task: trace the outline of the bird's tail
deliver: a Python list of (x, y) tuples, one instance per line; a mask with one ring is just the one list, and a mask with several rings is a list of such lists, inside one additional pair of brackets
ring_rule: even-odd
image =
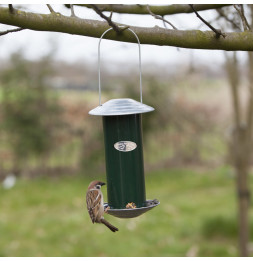
[(106, 226), (113, 232), (119, 231), (118, 230), (118, 228), (117, 228), (104, 219), (101, 219), (101, 223), (102, 223)]

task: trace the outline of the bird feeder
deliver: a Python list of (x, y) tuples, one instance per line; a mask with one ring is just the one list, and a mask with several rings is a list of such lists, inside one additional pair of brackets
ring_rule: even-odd
[(110, 28), (103, 33), (99, 41), (98, 48), (98, 69), (99, 91), (99, 106), (88, 112), (91, 115), (101, 116), (103, 121), (106, 167), (108, 203), (105, 203), (105, 207), (109, 206), (107, 213), (120, 218), (130, 218), (138, 216), (158, 205), (160, 201), (154, 200), (146, 200), (143, 154), (142, 135), (142, 114), (153, 111), (155, 109), (147, 105), (143, 104), (142, 99), (141, 57), (140, 42), (138, 37), (135, 32), (128, 28), (135, 36), (138, 42), (139, 50), (140, 89), (140, 102), (127, 98), (117, 99), (113, 99), (101, 104), (101, 89), (100, 66), (100, 46), (103, 36), (113, 28)]

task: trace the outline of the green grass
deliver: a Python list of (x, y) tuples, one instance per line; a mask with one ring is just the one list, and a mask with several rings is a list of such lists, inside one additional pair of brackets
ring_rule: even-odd
[[(135, 219), (122, 220), (107, 215), (106, 218), (112, 223), (119, 228), (119, 232), (113, 233), (101, 224), (92, 224), (86, 211), (85, 200), (86, 188), (90, 180), (83, 177), (65, 177), (57, 179), (49, 179), (19, 180), (14, 188), (7, 190), (0, 188), (0, 256), (185, 256), (190, 252), (198, 256), (238, 256), (237, 244), (236, 201), (234, 187), (234, 180), (227, 168), (203, 173), (186, 170), (172, 170), (147, 173), (146, 178), (146, 184), (147, 198), (158, 198), (161, 203), (157, 208)], [(251, 208), (251, 217), (253, 212)]]

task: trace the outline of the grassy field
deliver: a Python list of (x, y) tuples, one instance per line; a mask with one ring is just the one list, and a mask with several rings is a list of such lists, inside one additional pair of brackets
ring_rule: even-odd
[[(188, 256), (238, 256), (237, 243), (236, 203), (234, 184), (234, 178), (232, 172), (225, 168), (212, 171), (167, 170), (146, 174), (146, 182), (147, 198), (158, 198), (161, 203), (158, 207), (142, 216), (129, 220), (117, 219), (111, 216), (106, 216), (109, 221), (119, 228), (119, 232), (113, 233), (101, 224), (92, 224), (86, 211), (85, 200), (85, 192), (90, 179), (82, 177), (65, 177), (57, 179), (50, 179), (18, 180), (17, 185), (9, 190), (0, 189), (0, 256)], [(251, 222), (253, 213), (251, 208)], [(253, 241), (253, 236), (251, 232), (251, 241)], [(253, 181), (251, 176), (251, 186)]]

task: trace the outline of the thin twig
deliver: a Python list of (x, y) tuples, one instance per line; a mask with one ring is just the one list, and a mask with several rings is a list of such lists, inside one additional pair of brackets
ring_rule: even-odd
[(164, 21), (162, 21), (165, 28), (168, 29), (167, 26), (166, 22)]
[[(167, 30), (167, 24), (169, 24), (174, 30), (178, 30), (174, 25), (165, 19), (164, 18), (163, 16), (157, 15), (153, 13), (150, 9), (149, 5), (147, 5), (147, 9), (150, 14), (156, 19), (162, 20), (164, 26)], [(180, 51), (180, 49), (181, 48), (177, 47), (177, 51)]]
[(46, 4), (48, 8), (50, 11), (50, 13), (55, 13), (55, 12), (51, 6), (50, 4)]
[(220, 16), (220, 17), (224, 18), (227, 22), (231, 23), (232, 25), (235, 29), (239, 29), (239, 30), (241, 29), (239, 25), (232, 19), (231, 19), (226, 15), (222, 9), (216, 9), (216, 10)]
[(192, 9), (198, 18), (204, 23), (213, 31), (216, 33), (216, 37), (219, 38), (221, 36), (223, 36), (225, 39), (226, 35), (225, 34), (221, 32), (221, 30), (215, 28), (204, 19), (201, 17), (195, 9), (193, 5), (194, 4), (189, 4), (189, 5)]
[(10, 13), (12, 13), (13, 14), (15, 10), (16, 9), (14, 9), (12, 4), (10, 4), (8, 5)]
[(112, 19), (113, 11), (111, 11), (110, 14), (109, 19), (111, 20)]
[(90, 5), (95, 12), (101, 17), (107, 21), (107, 22), (113, 29), (115, 31), (118, 33), (122, 32), (122, 31), (126, 29), (124, 28), (122, 29), (117, 26), (111, 19), (112, 15), (112, 12), (111, 15), (109, 17), (105, 16), (100, 8), (96, 7), (98, 6), (94, 4), (90, 4)]
[(170, 22), (163, 18), (165, 17), (158, 15), (157, 15), (153, 13), (150, 9), (149, 5), (147, 5), (147, 9), (150, 14), (156, 19), (162, 20), (164, 24), (164, 25), (166, 28), (165, 23), (166, 23), (170, 25), (173, 29), (177, 30), (177, 28)]
[(238, 13), (241, 19), (243, 25), (244, 31), (251, 30), (251, 28), (244, 14), (244, 9), (242, 4), (235, 4), (233, 5), (236, 10)]
[(239, 6), (241, 7), (241, 11), (243, 19), (245, 23), (249, 30), (251, 30), (251, 28), (244, 13), (244, 5), (242, 4)]
[(0, 31), (0, 36), (6, 35), (6, 34), (14, 32), (18, 32), (23, 30), (26, 28), (15, 28), (17, 29), (13, 29), (4, 31)]
[(71, 17), (76, 17), (74, 10), (74, 5), (72, 4), (70, 4), (71, 12)]
[[(217, 21), (220, 17), (218, 14), (217, 16), (212, 19), (208, 21), (206, 21), (210, 24)], [(199, 29), (203, 27), (205, 25), (202, 23), (197, 27), (195, 28), (198, 29)]]

